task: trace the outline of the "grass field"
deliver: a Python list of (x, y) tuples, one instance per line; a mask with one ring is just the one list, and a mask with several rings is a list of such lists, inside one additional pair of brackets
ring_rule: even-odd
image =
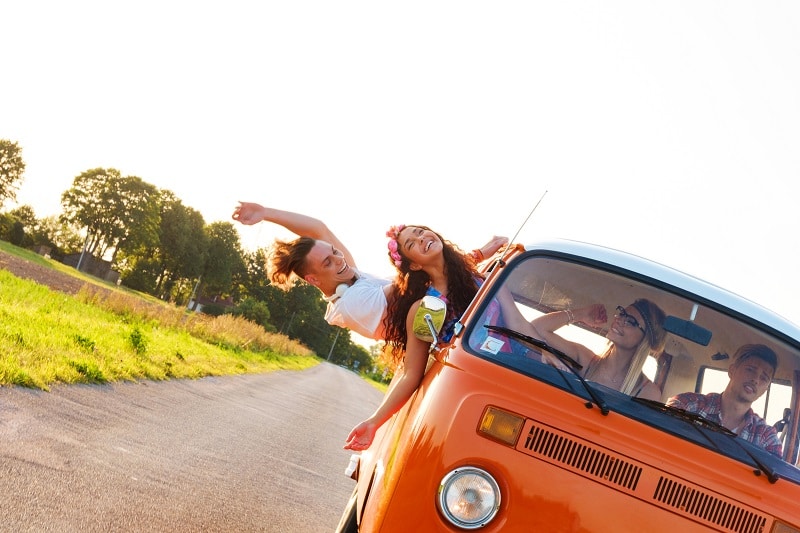
[(23, 258), (41, 267), (51, 268), (78, 277), (83, 284), (77, 294), (69, 294), (32, 280), (22, 278), (0, 268), (0, 386), (16, 385), (47, 390), (53, 383), (103, 383), (123, 380), (187, 378), (307, 368), (323, 361), (304, 346), (281, 335), (269, 333), (254, 323), (228, 315), (213, 317), (193, 312), (94, 279), (66, 266), (3, 242), (0, 250)]

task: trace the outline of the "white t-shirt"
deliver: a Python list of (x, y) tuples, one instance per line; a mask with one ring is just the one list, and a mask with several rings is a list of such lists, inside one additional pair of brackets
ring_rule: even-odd
[(328, 302), (325, 319), (329, 324), (347, 328), (365, 337), (377, 340), (381, 339), (383, 333), (382, 320), (388, 305), (384, 291), (384, 287), (392, 282), (388, 279), (379, 278), (357, 271), (358, 279), (340, 297)]

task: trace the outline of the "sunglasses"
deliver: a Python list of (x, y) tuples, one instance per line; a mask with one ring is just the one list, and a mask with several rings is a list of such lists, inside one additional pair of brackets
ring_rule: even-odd
[(616, 309), (617, 313), (615, 314), (615, 318), (619, 318), (625, 326), (636, 327), (640, 329), (644, 333), (646, 333), (646, 329), (642, 328), (636, 319), (625, 311), (625, 309), (621, 306), (617, 306)]

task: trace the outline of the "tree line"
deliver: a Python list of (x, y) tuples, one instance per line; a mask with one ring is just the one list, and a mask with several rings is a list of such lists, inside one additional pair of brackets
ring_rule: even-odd
[[(321, 357), (355, 369), (372, 369), (379, 347), (375, 347), (372, 354), (352, 341), (342, 328), (330, 325), (324, 320), (325, 304), (314, 287), (299, 282), (288, 292), (275, 288), (268, 281), (265, 268), (266, 248), (260, 248), (253, 252), (243, 251), (238, 232), (230, 221), (206, 223), (200, 212), (183, 204), (173, 192), (159, 188), (135, 176), (125, 176), (115, 168), (95, 168), (83, 171), (61, 195), (62, 212), (58, 215), (38, 218), (32, 207), (25, 205), (0, 213), (0, 239), (25, 248), (47, 247), (51, 258), (61, 261), (74, 253), (107, 262), (119, 276), (120, 284), (179, 306), (188, 306), (192, 302), (205, 301), (201, 311), (211, 314), (233, 313), (257, 323), (269, 331), (281, 333), (306, 345)], [(25, 164), (19, 143), (0, 138), (0, 207), (10, 200), (14, 202), (25, 171)]]

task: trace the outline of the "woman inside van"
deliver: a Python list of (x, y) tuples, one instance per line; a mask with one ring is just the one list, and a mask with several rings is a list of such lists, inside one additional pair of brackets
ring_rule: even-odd
[[(611, 344), (604, 354), (597, 354), (582, 344), (570, 341), (554, 332), (558, 329), (569, 324), (580, 322), (593, 327), (602, 327), (608, 323), (607, 309), (603, 304), (594, 304), (572, 310), (568, 309), (549, 313), (534, 319), (531, 323), (543, 340), (571, 357), (583, 366), (582, 374), (584, 378), (607, 386), (629, 395), (660, 401), (662, 392), (641, 370), (648, 355), (656, 356), (663, 351), (666, 339), (666, 333), (662, 326), (666, 314), (656, 304), (646, 299), (638, 299), (626, 307), (618, 306), (606, 336)], [(563, 365), (559, 362), (551, 362), (558, 367)], [(544, 356), (550, 363), (551, 358)]]

